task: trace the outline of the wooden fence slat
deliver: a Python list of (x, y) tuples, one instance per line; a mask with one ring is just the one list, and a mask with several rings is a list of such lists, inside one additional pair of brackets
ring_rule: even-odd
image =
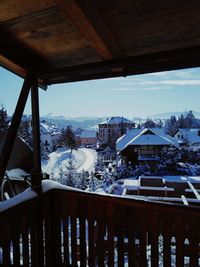
[(69, 245), (69, 217), (68, 217), (64, 219), (63, 222), (63, 238), (64, 254), (64, 263), (65, 265), (69, 265), (70, 264)]
[(139, 218), (139, 253), (140, 261), (139, 259), (140, 265), (140, 267), (146, 267), (147, 265), (147, 234), (148, 236), (147, 227), (148, 223), (146, 214), (147, 210), (144, 210), (143, 214), (144, 215)]
[(88, 239), (89, 245), (89, 257), (88, 261), (89, 267), (94, 267), (95, 265), (95, 255), (96, 253), (97, 255), (97, 250), (95, 254), (95, 252), (96, 249), (97, 233), (95, 235), (96, 227), (95, 225), (94, 227), (94, 222), (91, 218), (88, 222), (88, 235), (89, 241)]
[(118, 261), (118, 265), (119, 267), (123, 267), (124, 265), (124, 231), (123, 226), (122, 228), (118, 228), (117, 237), (118, 238), (117, 243)]
[(140, 261), (140, 266), (142, 267), (146, 267), (147, 265), (147, 244), (146, 240), (147, 242), (146, 238), (147, 232), (142, 230), (140, 230), (139, 237), (139, 245)]
[(3, 253), (3, 266), (8, 267), (6, 266), (10, 266), (10, 262), (11, 264), (10, 259), (10, 242), (8, 241), (6, 242), (4, 242), (2, 247)]
[(169, 267), (171, 267), (171, 239), (169, 231), (166, 231), (163, 236), (163, 258), (164, 266)]
[(13, 241), (13, 262), (15, 266), (19, 266), (20, 264), (20, 247), (19, 236), (17, 232), (14, 236)]
[(199, 239), (200, 235), (199, 231), (196, 230), (199, 229), (199, 218), (195, 216), (194, 218), (190, 218), (189, 236), (189, 245), (190, 263), (190, 267), (195, 267), (199, 266), (199, 256), (200, 252), (199, 245), (200, 241)]
[(109, 223), (108, 226), (108, 238), (107, 247), (108, 261), (108, 265), (109, 267), (113, 267), (114, 265), (114, 229), (115, 225), (113, 223)]
[(175, 221), (175, 225), (176, 243), (176, 265), (179, 266), (184, 266), (184, 245), (185, 233), (185, 229), (183, 223), (182, 223), (184, 219), (182, 216), (178, 216), (180, 217), (176, 217)]
[(136, 232), (136, 228), (133, 227), (135, 226), (133, 220), (131, 224), (131, 221), (128, 227), (128, 265), (131, 266), (136, 266), (137, 262), (136, 247), (136, 243), (135, 245), (136, 239), (135, 241), (136, 237), (135, 232)]
[(77, 264), (77, 222), (75, 217), (73, 215), (71, 218), (71, 250), (72, 262), (72, 266), (76, 266)]
[(102, 220), (101, 220), (97, 221), (98, 236), (97, 241), (97, 247), (98, 263), (98, 267), (104, 267), (105, 250), (104, 233), (105, 235), (105, 225), (104, 225)]
[(85, 219), (81, 218), (79, 221), (80, 225), (80, 265), (81, 267), (85, 267), (86, 265), (86, 224)]
[(162, 226), (163, 244), (163, 262), (164, 266), (169, 267), (171, 267), (171, 234), (173, 229), (173, 224), (171, 220), (172, 218), (167, 215), (169, 214), (162, 214), (163, 219), (162, 220)]
[(27, 226), (24, 230), (22, 237), (22, 241), (23, 257), (23, 265), (25, 266), (29, 266), (29, 249), (28, 234), (28, 229)]
[(151, 251), (151, 255), (150, 259), (151, 263), (151, 266), (156, 267), (158, 267), (159, 261), (159, 235), (160, 231), (159, 222), (159, 218), (157, 214), (155, 212), (151, 211), (151, 220), (152, 222), (150, 226), (149, 225), (150, 231), (150, 240), (149, 240)]
[[(55, 266), (60, 266), (62, 264), (61, 249), (61, 221), (58, 216), (57, 218), (54, 218), (53, 229), (53, 242), (54, 244), (52, 253), (54, 253), (53, 257)], [(47, 233), (50, 234), (52, 233)]]

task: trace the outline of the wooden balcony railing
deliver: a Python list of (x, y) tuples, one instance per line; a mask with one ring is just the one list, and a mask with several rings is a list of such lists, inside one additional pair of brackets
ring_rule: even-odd
[(136, 267), (150, 266), (154, 267), (161, 266), (167, 267), (176, 266), (190, 266), (195, 267), (199, 266), (200, 250), (200, 208), (192, 206), (193, 207), (127, 199), (117, 197), (97, 195), (89, 193), (59, 189), (52, 189), (39, 196), (35, 196), (16, 205), (7, 207), (3, 203), (3, 209), (0, 213), (0, 266), (88, 266), (92, 267), (99, 266), (123, 266)]

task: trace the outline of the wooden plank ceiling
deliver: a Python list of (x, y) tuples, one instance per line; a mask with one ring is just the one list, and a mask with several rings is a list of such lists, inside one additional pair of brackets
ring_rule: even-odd
[(190, 67), (200, 66), (200, 0), (178, 0), (174, 1), (164, 0), (90, 0), (7, 0), (0, 2), (0, 65), (23, 77), (30, 70), (36, 73), (44, 85), (58, 83), (100, 78), (121, 76)]

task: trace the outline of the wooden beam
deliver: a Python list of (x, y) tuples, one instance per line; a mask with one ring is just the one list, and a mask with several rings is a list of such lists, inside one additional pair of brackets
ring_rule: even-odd
[(22, 70), (26, 71), (26, 73), (31, 70), (33, 72), (32, 73), (40, 67), (44, 68), (49, 65), (48, 64), (48, 60), (44, 57), (33, 50), (25, 44), (18, 39), (12, 36), (12, 34), (7, 31), (4, 26), (0, 26), (0, 55), (3, 60), (4, 57), (7, 61), (7, 64), (4, 65), (9, 69), (9, 65), (12, 71), (13, 65), (8, 63), (10, 62), (12, 63)]
[(77, 29), (86, 39), (97, 52), (103, 59), (111, 59), (115, 57), (119, 57), (121, 54), (120, 50), (117, 44), (108, 28), (104, 22), (98, 11), (95, 7), (93, 1), (89, 0), (85, 1), (77, 0), (56, 0), (57, 4), (59, 5), (61, 9), (67, 17), (68, 20), (69, 18)]
[(200, 66), (200, 46), (195, 46), (197, 47), (193, 47), (168, 51), (149, 54), (147, 55), (141, 55), (123, 58), (124, 59), (115, 59), (99, 62), (80, 65), (68, 67), (53, 69), (38, 69), (38, 75), (47, 85), (50, 84), (76, 81), (97, 79), (104, 78), (116, 77), (154, 72), (166, 71), (185, 68), (198, 67)]
[(0, 157), (0, 186), (2, 183), (3, 179), (12, 150), (17, 134), (18, 129), (21, 121), (21, 119), (26, 103), (30, 89), (32, 81), (32, 75), (28, 74), (24, 81), (19, 98), (16, 107), (15, 111), (12, 118), (11, 124), (8, 131), (5, 142), (4, 143)]
[(34, 79), (33, 82), (31, 89), (31, 93), (32, 113), (32, 117), (33, 137), (33, 154), (34, 164), (34, 168), (31, 175), (31, 185), (33, 189), (37, 191), (41, 189), (42, 172), (41, 169), (41, 159), (40, 140), (40, 128), (39, 109), (39, 103), (38, 88), (37, 79)]

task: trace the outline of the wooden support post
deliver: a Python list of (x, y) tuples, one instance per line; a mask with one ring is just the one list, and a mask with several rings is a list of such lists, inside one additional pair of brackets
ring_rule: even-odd
[(0, 158), (0, 184), (1, 186), (4, 177), (7, 166), (14, 144), (17, 134), (17, 133), (21, 120), (28, 96), (30, 89), (32, 81), (32, 76), (30, 72), (25, 79), (23, 84), (19, 98), (12, 119), (11, 124), (8, 131), (2, 150)]
[(32, 111), (32, 117), (33, 137), (33, 152), (34, 164), (34, 168), (31, 177), (31, 185), (33, 189), (37, 191), (41, 189), (42, 172), (41, 169), (41, 160), (40, 141), (40, 128), (39, 109), (39, 105), (38, 86), (37, 81), (38, 80), (34, 79), (31, 89), (31, 93)]

